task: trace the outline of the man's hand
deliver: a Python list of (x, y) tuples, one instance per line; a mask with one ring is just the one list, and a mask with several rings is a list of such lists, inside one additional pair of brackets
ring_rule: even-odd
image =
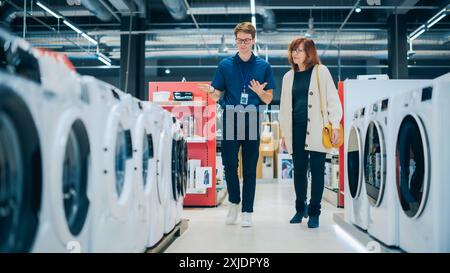
[(212, 86), (211, 86), (208, 84), (197, 84), (198, 88), (203, 92), (207, 93), (211, 93), (212, 91)]
[(267, 84), (267, 82), (261, 84), (257, 81), (256, 80), (252, 80), (250, 83), (249, 88), (255, 92), (258, 96), (261, 96), (264, 90), (264, 89)]
[(222, 94), (221, 91), (217, 90), (212, 86), (208, 84), (202, 84), (200, 83), (196, 85), (198, 87), (200, 91), (204, 92), (208, 95), (209, 95), (212, 100), (217, 101), (220, 99)]

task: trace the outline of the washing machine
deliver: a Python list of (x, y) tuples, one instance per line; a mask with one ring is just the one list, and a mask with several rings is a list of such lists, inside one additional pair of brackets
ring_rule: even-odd
[(178, 198), (176, 205), (175, 224), (180, 224), (183, 210), (184, 198), (186, 194), (187, 183), (188, 175), (187, 171), (188, 159), (188, 152), (187, 148), (188, 148), (187, 142), (184, 134), (179, 143), (180, 146), (179, 151), (180, 151), (179, 158), (180, 158), (179, 163), (179, 179), (177, 184)]
[(347, 132), (348, 137), (344, 147), (346, 151), (345, 157), (346, 175), (346, 184), (344, 188), (345, 200), (345, 220), (349, 223), (353, 224), (366, 231), (368, 224), (368, 217), (369, 201), (367, 200), (366, 187), (364, 180), (364, 152), (365, 134), (367, 126), (368, 107), (361, 107), (354, 113), (352, 122)]
[(155, 104), (149, 102), (148, 110), (152, 118), (153, 126), (155, 131), (154, 138), (156, 145), (155, 149), (156, 169), (156, 176), (155, 183), (149, 183), (150, 189), (150, 232), (147, 246), (150, 248), (155, 247), (159, 241), (163, 238), (165, 231), (165, 212), (166, 204), (170, 196), (170, 192), (171, 175), (170, 171), (171, 161), (171, 154), (167, 151), (171, 151), (172, 137), (172, 120), (170, 114), (166, 110)]
[(165, 205), (165, 228), (164, 230), (165, 234), (169, 233), (175, 227), (176, 223), (177, 205), (179, 197), (179, 182), (181, 177), (180, 174), (180, 164), (179, 166), (180, 158), (180, 143), (182, 139), (182, 134), (181, 125), (179, 121), (172, 115), (170, 115), (171, 123), (171, 132), (170, 169), (170, 179), (169, 192), (170, 192), (168, 200)]
[(43, 98), (44, 102), (42, 110), (43, 116), (44, 139), (43, 166), (43, 194), (41, 220), (36, 240), (32, 252), (89, 252), (89, 237), (92, 218), (89, 187), (93, 180), (91, 155), (92, 149), (92, 133), (93, 127), (89, 117), (91, 104), (87, 93), (81, 86), (80, 77), (69, 64), (67, 58), (63, 54), (35, 51), (41, 75), (41, 85), (44, 89)]
[(150, 225), (150, 213), (151, 191), (154, 186), (156, 178), (156, 162), (154, 150), (154, 135), (158, 133), (154, 126), (153, 121), (151, 106), (148, 106), (148, 102), (144, 102), (134, 98), (134, 104), (133, 111), (135, 118), (134, 138), (135, 148), (135, 157), (136, 175), (134, 181), (135, 200), (137, 208), (135, 210), (136, 214), (133, 218), (136, 227), (134, 234), (135, 246), (134, 248), (136, 252), (144, 252), (147, 247), (147, 243), (149, 235)]
[(448, 195), (450, 191), (450, 183), (448, 183), (450, 175), (448, 164), (450, 157), (450, 146), (448, 142), (448, 118), (450, 114), (449, 106), (450, 100), (450, 85), (449, 74), (437, 79), (427, 86), (414, 89), (400, 97), (394, 121), (394, 130), (396, 135), (395, 150), (395, 179), (399, 208), (399, 247), (408, 252), (450, 252), (450, 216), (448, 212), (450, 208), (450, 199)]
[(366, 190), (367, 198), (369, 202), (368, 225), (368, 233), (388, 246), (398, 246), (398, 209), (396, 197), (396, 189), (393, 177), (394, 170), (391, 163), (395, 161), (394, 150), (394, 146), (395, 140), (392, 133), (392, 113), (397, 103), (392, 97), (379, 100), (369, 107), (368, 119), (368, 126), (366, 130), (364, 149), (364, 179)]
[(135, 252), (135, 246), (134, 233), (137, 224), (132, 220), (136, 213), (136, 209), (134, 181), (136, 176), (133, 137), (134, 121), (132, 101), (131, 95), (122, 92), (110, 84), (97, 80), (93, 84), (85, 83), (89, 88), (89, 92), (96, 95), (96, 108), (91, 117), (97, 130), (95, 141), (94, 159), (100, 164), (95, 170), (95, 196), (98, 205), (94, 207), (93, 229), (90, 238), (92, 252)]
[(40, 86), (25, 79), (7, 74), (0, 70), (0, 168), (2, 175), (0, 175), (0, 252), (32, 252), (40, 224), (49, 219), (41, 219), (43, 194), (43, 142), (44, 138), (42, 109), (43, 105), (42, 90)]

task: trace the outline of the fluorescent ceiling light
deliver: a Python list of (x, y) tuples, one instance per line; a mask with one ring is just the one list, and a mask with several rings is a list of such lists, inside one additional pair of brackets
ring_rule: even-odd
[(438, 18), (433, 21), (429, 22), (431, 21), (428, 21), (427, 27), (430, 28), (437, 23), (442, 19), (445, 17), (446, 17), (446, 13), (442, 14), (438, 17)]
[(63, 23), (67, 25), (69, 27), (75, 31), (79, 34), (83, 33), (82, 32), (81, 30), (76, 27), (66, 20), (63, 20)]
[(414, 40), (418, 37), (425, 32), (425, 29), (420, 30), (419, 32), (412, 36), (410, 36), (410, 41)]
[(100, 53), (98, 53), (97, 56), (98, 60), (99, 60), (103, 63), (108, 66), (111, 66), (111, 60), (102, 54)]
[(97, 45), (98, 43), (97, 41), (85, 33), (82, 33), (82, 36), (92, 43), (92, 44)]
[(42, 3), (38, 1), (36, 4), (47, 12), (54, 16), (55, 17), (59, 19), (62, 18), (62, 17), (43, 4)]

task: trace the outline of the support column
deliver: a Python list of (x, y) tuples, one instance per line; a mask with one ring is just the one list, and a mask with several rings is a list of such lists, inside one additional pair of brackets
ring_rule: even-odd
[(408, 79), (408, 66), (407, 53), (408, 49), (407, 30), (407, 24), (406, 15), (402, 14), (392, 14), (388, 19), (387, 23), (388, 31), (388, 53), (389, 77), (392, 79)]
[[(146, 38), (145, 34), (123, 34), (121, 37), (121, 55), (120, 66), (121, 88), (124, 91), (142, 100), (148, 100), (148, 95), (147, 84), (145, 81), (145, 42)], [(136, 16), (132, 16), (130, 21), (130, 17), (122, 17), (121, 30), (122, 32), (126, 32), (130, 31), (130, 23), (131, 25), (131, 31), (137, 31), (144, 30), (146, 25), (145, 18), (140, 18)]]

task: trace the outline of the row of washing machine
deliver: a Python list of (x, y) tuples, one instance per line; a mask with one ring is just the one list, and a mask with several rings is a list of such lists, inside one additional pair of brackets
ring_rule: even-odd
[(187, 146), (180, 123), (168, 112), (149, 102), (141, 101), (104, 82), (88, 76), (81, 76), (72, 69), (67, 59), (60, 55), (31, 48), (27, 42), (0, 31), (0, 252), (141, 252), (157, 244), (180, 220), (187, 179)]
[(376, 101), (357, 108), (352, 117), (351, 126), (346, 130), (345, 159), (346, 170), (345, 199), (345, 217), (347, 221), (366, 231), (372, 236), (386, 245), (398, 247), (408, 252), (450, 252), (450, 169), (448, 163), (450, 159), (450, 144), (448, 140), (450, 109), (450, 73), (434, 80), (426, 81), (359, 81), (349, 82), (344, 89), (359, 89), (363, 88), (367, 91), (385, 90)]

